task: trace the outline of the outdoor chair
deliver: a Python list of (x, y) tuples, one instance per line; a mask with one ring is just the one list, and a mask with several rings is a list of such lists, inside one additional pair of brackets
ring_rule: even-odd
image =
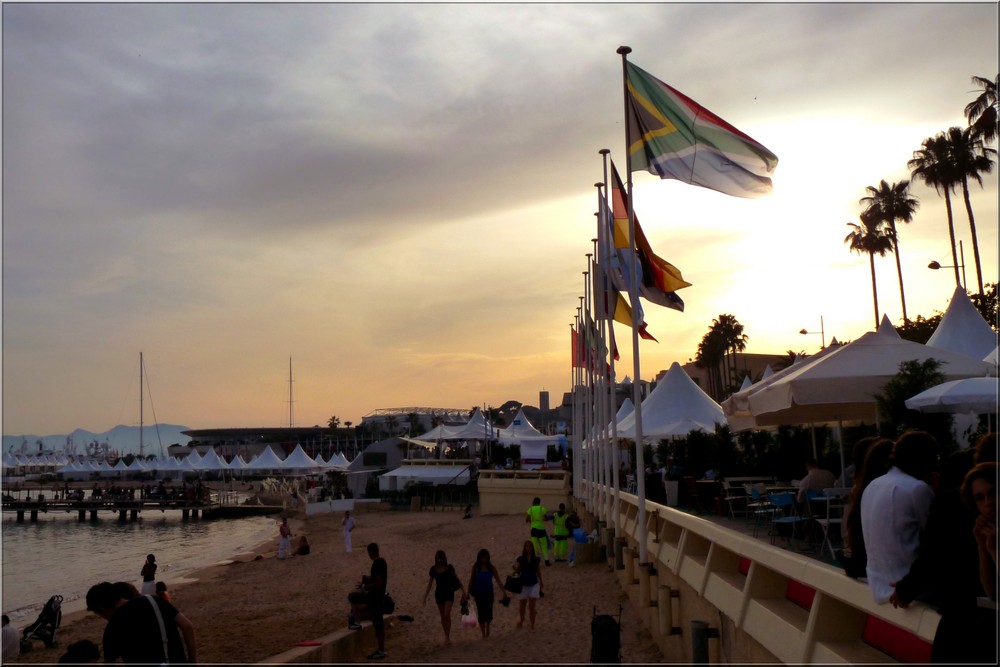
[(722, 488), (723, 498), (726, 508), (726, 510), (730, 517), (736, 518), (738, 513), (746, 514), (748, 510), (748, 495), (745, 489), (741, 486), (732, 485), (728, 480), (722, 480)]
[(842, 528), (845, 506), (851, 490), (850, 488), (835, 487), (824, 489), (823, 493), (826, 498), (825, 516), (815, 520), (822, 530), (823, 540), (819, 550), (821, 555), (824, 547), (828, 549), (832, 559), (836, 562), (836, 554), (830, 537), (833, 530), (840, 540), (842, 538)]
[(752, 485), (748, 484), (747, 487), (748, 498), (747, 503), (747, 520), (753, 519), (753, 536), (757, 537), (761, 524), (765, 521), (770, 532), (770, 522), (774, 517), (776, 510), (769, 500), (766, 493), (766, 487), (761, 484), (756, 484)]
[(811, 515), (803, 515), (799, 513), (795, 505), (794, 496), (790, 491), (781, 493), (769, 493), (768, 498), (774, 511), (774, 516), (771, 521), (771, 529), (769, 533), (771, 537), (771, 543), (774, 544), (776, 539), (783, 531), (783, 527), (787, 526), (787, 546), (799, 550), (795, 543), (796, 530), (799, 530), (806, 539), (805, 532), (813, 518)]

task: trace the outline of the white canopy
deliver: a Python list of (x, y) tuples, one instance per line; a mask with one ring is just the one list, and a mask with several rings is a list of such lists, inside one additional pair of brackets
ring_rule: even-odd
[(983, 378), (977, 377), (946, 382), (926, 390), (906, 400), (905, 404), (907, 408), (924, 412), (974, 412), (978, 414), (997, 413), (998, 391), (997, 379), (992, 377)]
[(408, 481), (421, 482), (428, 482), (434, 484), (465, 484), (469, 482), (470, 478), (468, 466), (426, 466), (422, 465), (412, 466), (404, 465), (382, 475), (385, 478), (394, 477), (399, 478), (398, 483), (400, 487)]
[[(713, 431), (716, 424), (725, 424), (725, 418), (721, 407), (698, 386), (684, 371), (678, 362), (674, 362), (652, 392), (641, 404), (643, 424), (643, 437), (653, 439), (674, 436), (683, 436), (694, 430)], [(635, 438), (635, 415), (634, 411), (618, 424), (618, 437)]]
[(519, 444), (525, 438), (538, 437), (544, 435), (534, 427), (526, 417), (523, 408), (519, 410), (514, 419), (508, 427), (498, 430), (498, 439), (501, 444), (506, 445)]
[(990, 369), (989, 363), (979, 359), (901, 339), (887, 318), (883, 317), (877, 332), (870, 332), (849, 344), (841, 346), (827, 354), (816, 357), (749, 396), (750, 411), (758, 425), (817, 423), (853, 419), (868, 419), (874, 422), (876, 414), (875, 396), (881, 393), (885, 384), (897, 374), (901, 363), (910, 360), (922, 361), (933, 358), (942, 362), (939, 370), (947, 380), (986, 376)]
[(997, 347), (997, 335), (978, 311), (963, 288), (956, 287), (954, 294), (938, 326), (927, 342), (927, 346), (958, 353), (978, 359), (982, 359)]

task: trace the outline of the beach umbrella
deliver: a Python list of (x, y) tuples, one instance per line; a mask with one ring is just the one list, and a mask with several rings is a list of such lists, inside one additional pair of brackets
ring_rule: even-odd
[(946, 382), (930, 388), (906, 400), (905, 404), (907, 408), (924, 412), (943, 412), (950, 413), (973, 412), (979, 414), (991, 414), (997, 412), (998, 392), (997, 378), (989, 377), (969, 378)]
[[(881, 394), (886, 384), (897, 375), (902, 362), (935, 359), (941, 362), (940, 371), (947, 380), (986, 376), (990, 369), (990, 365), (980, 359), (902, 339), (885, 316), (877, 329), (848, 344), (840, 346), (827, 354), (807, 359), (796, 369), (748, 396), (750, 413), (757, 425), (805, 424), (834, 422), (841, 426), (843, 421), (864, 420), (877, 423), (877, 395)], [(840, 430), (841, 470), (844, 464), (842, 427)]]

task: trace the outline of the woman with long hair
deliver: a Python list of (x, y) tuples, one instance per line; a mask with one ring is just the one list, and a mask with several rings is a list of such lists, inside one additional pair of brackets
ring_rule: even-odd
[[(472, 570), (467, 589), (475, 601), (479, 626), (483, 638), (490, 636), (490, 625), (493, 619), (494, 590), (493, 581), (497, 582), (502, 592), (504, 588), (504, 583), (500, 578), (497, 568), (491, 563), (489, 550), (483, 548), (478, 551), (476, 562), (472, 565)], [(506, 592), (503, 599), (507, 599)]]
[(445, 646), (450, 645), (451, 615), (456, 590), (462, 590), (462, 598), (467, 597), (464, 587), (459, 579), (454, 567), (448, 563), (447, 556), (443, 550), (438, 550), (435, 555), (435, 561), (429, 571), (429, 578), (423, 601), (425, 605), (431, 588), (436, 584), (435, 591), (435, 601), (438, 606), (442, 628), (445, 636)]
[(534, 630), (536, 617), (536, 600), (541, 597), (544, 586), (540, 565), (542, 560), (537, 556), (531, 540), (526, 540), (523, 545), (522, 553), (517, 559), (514, 565), (514, 571), (519, 574), (522, 582), (522, 589), (519, 595), (519, 613), (520, 617), (517, 628), (524, 627), (526, 605), (528, 609), (530, 626)]

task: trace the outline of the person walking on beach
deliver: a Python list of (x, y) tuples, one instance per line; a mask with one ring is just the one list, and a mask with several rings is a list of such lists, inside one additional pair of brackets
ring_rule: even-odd
[[(568, 562), (568, 567), (574, 567), (576, 545), (581, 542), (585, 542), (585, 534), (581, 536), (582, 530), (582, 524), (576, 510), (569, 513), (566, 519), (565, 527), (568, 533), (573, 539), (573, 546), (569, 553)], [(577, 532), (579, 529), (580, 533)]]
[(429, 578), (423, 601), (425, 605), (431, 589), (435, 584), (435, 601), (438, 607), (442, 627), (445, 637), (445, 646), (450, 646), (451, 615), (455, 592), (461, 589), (463, 601), (467, 599), (466, 591), (460, 580), (454, 567), (448, 563), (444, 550), (438, 550), (435, 555), (435, 561), (429, 572)]
[(145, 562), (141, 570), (142, 581), (141, 594), (146, 595), (155, 593), (155, 576), (157, 568), (156, 560), (154, 554), (148, 554)]
[(351, 533), (354, 529), (355, 523), (350, 511), (351, 510), (347, 510), (342, 521), (343, 531), (345, 543), (346, 553), (351, 553), (352, 546), (351, 543)]
[(287, 522), (287, 518), (283, 518), (279, 528), (279, 543), (277, 555), (277, 559), (284, 559), (288, 557), (290, 553), (290, 539), (292, 534)]
[[(489, 550), (482, 548), (478, 552), (476, 561), (473, 565), (468, 585), (468, 594), (472, 596), (475, 601), (479, 626), (483, 638), (490, 637), (490, 625), (493, 620), (494, 590), (493, 581), (497, 581), (500, 591), (504, 590), (504, 583), (500, 578), (497, 568), (491, 563)], [(504, 601), (508, 599), (504, 591)]]
[(514, 565), (515, 572), (519, 573), (522, 584), (522, 589), (519, 596), (519, 616), (518, 629), (524, 626), (526, 605), (528, 609), (530, 627), (534, 630), (536, 617), (536, 600), (541, 597), (544, 586), (540, 567), (541, 561), (536, 554), (534, 546), (531, 540), (526, 540), (523, 546), (522, 553), (517, 559)]
[(535, 553), (541, 553), (545, 560), (545, 564), (549, 566), (548, 545), (548, 537), (544, 522), (547, 517), (547, 509), (541, 505), (541, 501), (539, 497), (535, 497), (526, 514), (526, 520), (530, 525), (530, 540), (533, 545)]
[(126, 663), (150, 663), (154, 664), (195, 663), (197, 659), (194, 624), (170, 603), (156, 596), (143, 596), (130, 600), (122, 598), (112, 582), (102, 582), (91, 587), (86, 594), (87, 609), (108, 621), (103, 634), (103, 650), (105, 662), (112, 663), (120, 659)]
[[(379, 554), (379, 547), (375, 542), (367, 545), (367, 551), (372, 563), (369, 575), (363, 576), (361, 582), (358, 586), (358, 593), (364, 592), (363, 600), (367, 605), (368, 610), (377, 641), (377, 650), (366, 657), (370, 659), (382, 659), (386, 658), (385, 649), (385, 632), (383, 614), (383, 604), (386, 590), (387, 578), (387, 563)], [(362, 599), (356, 592), (348, 596), (355, 607)], [(355, 617), (360, 619), (360, 614), (355, 610)], [(359, 624), (351, 629), (361, 629)]]

